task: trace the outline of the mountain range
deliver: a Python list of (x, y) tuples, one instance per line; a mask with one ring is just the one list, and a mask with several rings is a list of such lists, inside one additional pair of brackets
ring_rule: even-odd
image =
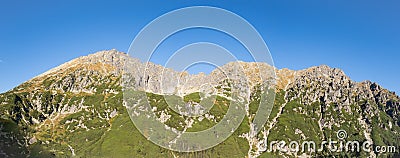
[[(127, 54), (113, 49), (98, 52), (72, 60), (50, 70), (0, 95), (0, 157), (300, 157), (323, 157), (327, 156), (344, 157), (399, 157), (400, 137), (400, 96), (370, 81), (356, 82), (350, 79), (342, 70), (324, 65), (312, 67), (302, 70), (277, 69), (265, 63), (237, 62), (228, 63), (220, 68), (225, 73), (232, 72), (231, 68), (240, 65), (245, 75), (249, 80), (247, 102), (248, 112), (237, 130), (227, 139), (218, 145), (206, 150), (195, 152), (176, 152), (158, 146), (147, 139), (132, 122), (124, 102), (123, 90), (125, 86), (132, 86), (145, 93), (156, 114), (168, 127), (181, 131), (199, 131), (210, 128), (222, 120), (229, 107), (232, 81), (225, 79), (223, 73), (217, 69), (207, 75), (202, 73), (193, 75), (186, 72), (178, 72), (153, 63), (143, 63), (136, 59), (131, 59)], [(346, 141), (372, 142), (372, 148), (379, 146), (391, 146), (398, 150), (392, 153), (371, 151), (333, 152), (327, 148), (318, 152), (296, 152), (279, 150), (275, 147), (269, 149), (269, 145), (275, 141), (313, 141), (320, 145), (323, 140), (338, 138), (338, 131), (346, 131)], [(191, 105), (198, 105), (204, 99), (201, 94), (208, 91), (216, 96), (213, 107), (203, 116), (195, 117), (182, 116), (168, 106), (165, 96), (175, 94)], [(266, 123), (259, 133), (252, 135), (251, 121), (255, 116), (264, 86), (274, 84), (275, 97), (272, 110)], [(133, 72), (129, 83), (123, 83), (128, 80), (124, 74), (127, 63), (131, 65), (129, 71)], [(145, 69), (147, 76), (142, 76)]]

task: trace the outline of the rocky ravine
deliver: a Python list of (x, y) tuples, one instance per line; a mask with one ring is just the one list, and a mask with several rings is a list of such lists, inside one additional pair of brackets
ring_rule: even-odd
[[(1, 130), (0, 137), (0, 157), (26, 156), (77, 156), (81, 157), (106, 156), (106, 151), (117, 151), (107, 144), (119, 143), (125, 147), (117, 149), (125, 155), (144, 157), (160, 156), (174, 157), (218, 155), (223, 157), (230, 156), (267, 157), (272, 155), (291, 156), (316, 156), (339, 155), (328, 151), (317, 153), (304, 153), (268, 151), (266, 145), (275, 140), (322, 140), (335, 137), (337, 129), (345, 129), (349, 135), (347, 139), (363, 141), (373, 141), (375, 145), (389, 145), (399, 147), (400, 124), (399, 115), (400, 98), (396, 94), (368, 81), (358, 83), (353, 81), (339, 69), (329, 67), (324, 65), (297, 71), (285, 69), (278, 70), (266, 64), (237, 62), (230, 63), (214, 71), (209, 75), (200, 74), (192, 75), (185, 72), (177, 72), (149, 62), (146, 76), (142, 76), (144, 64), (137, 60), (127, 60), (127, 54), (113, 50), (108, 50), (78, 58), (57, 67), (24, 83), (10, 91), (0, 95)], [(173, 128), (188, 130), (203, 127), (218, 122), (221, 111), (212, 110), (203, 117), (193, 119), (177, 116), (171, 111), (162, 106), (163, 101), (158, 95), (175, 94), (188, 99), (189, 103), (196, 104), (196, 99), (190, 96), (196, 92), (206, 92), (221, 96), (218, 107), (224, 110), (224, 98), (229, 100), (230, 80), (225, 79), (226, 73), (233, 73), (231, 67), (240, 66), (244, 68), (243, 73), (250, 79), (246, 82), (250, 88), (247, 97), (250, 111), (255, 108), (256, 103), (260, 101), (258, 86), (276, 83), (277, 94), (271, 115), (263, 130), (256, 137), (249, 137), (251, 123), (244, 123), (234, 135), (224, 143), (206, 151), (191, 153), (177, 153), (164, 150), (146, 141), (137, 131), (129, 134), (138, 138), (129, 142), (117, 142), (128, 139), (120, 138), (121, 132), (135, 130), (128, 118), (125, 109), (122, 105), (122, 90), (124, 65), (127, 61), (131, 64), (130, 71), (134, 72), (131, 77), (134, 81), (129, 83), (146, 91), (157, 106), (160, 118)], [(396, 154), (370, 152), (345, 153), (349, 156), (396, 156)], [(250, 122), (254, 116), (249, 112), (244, 122)], [(225, 149), (237, 148), (236, 153)], [(95, 154), (104, 152), (101, 156)], [(121, 123), (122, 119), (128, 122)], [(268, 72), (259, 74), (256, 72)]]

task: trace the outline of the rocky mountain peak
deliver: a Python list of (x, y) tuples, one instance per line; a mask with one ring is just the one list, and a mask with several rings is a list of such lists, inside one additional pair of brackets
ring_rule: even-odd
[(107, 70), (112, 69), (117, 69), (119, 74), (121, 70), (122, 70), (124, 62), (124, 60), (129, 56), (125, 53), (113, 49), (111, 50), (106, 50), (97, 52), (93, 54), (89, 54), (88, 56), (84, 56), (74, 59), (54, 68), (36, 77), (37, 78), (41, 78), (50, 75), (55, 75), (63, 72), (69, 69), (77, 68), (82, 69), (86, 68), (87, 69), (99, 70), (105, 68), (105, 66)]
[(96, 52), (98, 53), (91, 54), (87, 56), (81, 58), (81, 62), (94, 63), (102, 62), (103, 63), (112, 65), (116, 67), (123, 67), (123, 62), (128, 55), (126, 53), (115, 50), (117, 49), (113, 49), (111, 50), (107, 50)]
[(113, 49), (111, 50), (107, 50), (96, 52), (96, 53), (74, 59), (52, 69), (22, 84), (13, 90), (20, 91), (47, 90), (52, 90), (66, 92), (66, 91), (75, 92), (85, 92), (92, 93), (96, 90), (92, 87), (107, 82), (111, 82), (111, 80), (115, 80), (123, 73), (124, 63), (128, 56), (127, 54)]
[[(106, 93), (119, 91), (117, 87), (121, 86), (121, 76), (124, 71), (130, 71), (134, 86), (146, 91), (158, 94), (173, 94), (184, 95), (200, 91), (210, 91), (216, 87), (225, 87), (227, 76), (234, 76), (235, 67), (243, 68), (244, 78), (236, 78), (236, 80), (242, 80), (247, 83), (252, 87), (270, 82), (267, 84), (276, 83), (276, 89), (285, 91), (287, 100), (291, 100), (300, 99), (301, 103), (308, 104), (319, 102), (325, 104), (340, 104), (345, 106), (358, 103), (364, 99), (372, 100), (377, 104), (387, 104), (392, 105), (386, 110), (392, 110), (391, 114), (396, 115), (398, 114), (396, 106), (400, 99), (395, 93), (383, 88), (379, 85), (370, 81), (358, 82), (353, 81), (340, 69), (336, 68), (332, 68), (326, 65), (315, 66), (303, 70), (277, 69), (265, 63), (245, 62), (240, 61), (228, 63), (213, 71), (209, 74), (190, 74), (187, 72), (179, 72), (150, 62), (146, 63), (141, 63), (138, 59), (129, 58), (128, 54), (113, 49), (102, 51), (75, 59), (50, 70), (39, 76), (15, 88), (16, 91), (24, 92), (35, 91), (53, 91), (53, 93), (61, 92), (86, 93)], [(124, 63), (131, 63), (130, 70), (125, 70)], [(109, 87), (102, 87), (103, 84), (110, 85)], [(146, 76), (144, 76), (144, 72), (146, 66)], [(225, 91), (221, 91), (220, 94), (222, 95)]]
[(321, 66), (317, 66), (311, 67), (299, 72), (299, 75), (302, 76), (322, 78), (343, 79), (345, 79), (349, 80), (349, 77), (340, 69), (336, 68), (332, 68), (326, 65), (319, 65)]
[[(274, 81), (274, 76), (276, 76), (276, 88), (280, 90), (284, 90), (289, 92), (296, 89), (300, 89), (306, 91), (314, 96), (308, 99), (309, 102), (319, 100), (321, 94), (314, 91), (322, 91), (325, 93), (336, 93), (334, 98), (344, 95), (356, 95), (356, 93), (360, 93), (371, 98), (376, 93), (382, 93), (387, 92), (389, 96), (395, 95), (377, 84), (369, 82), (364, 82), (358, 83), (353, 81), (340, 69), (336, 68), (332, 68), (326, 65), (315, 66), (303, 70), (277, 69), (265, 63), (245, 62), (240, 61), (228, 63), (210, 73), (209, 75), (203, 74), (190, 74), (187, 72), (178, 72), (153, 63), (142, 63), (139, 60), (130, 58), (128, 54), (113, 49), (100, 51), (90, 55), (77, 58), (63, 64), (50, 70), (27, 82), (37, 89), (60, 89), (62, 87), (70, 87), (77, 83), (75, 91), (84, 88), (99, 79), (96, 78), (107, 78), (107, 76), (121, 76), (124, 71), (124, 65), (128, 58), (134, 65), (130, 66), (135, 70), (127, 70), (134, 71), (137, 80), (136, 84), (141, 84), (140, 82), (154, 83), (149, 80), (161, 80), (161, 73), (164, 72), (170, 73), (167, 76), (183, 79), (187, 86), (179, 86), (182, 88), (190, 88), (190, 92), (198, 90), (194, 85), (201, 85), (204, 83), (214, 83), (213, 79), (222, 79), (226, 72), (233, 72), (232, 68), (236, 65), (241, 66), (250, 83), (254, 85), (260, 84), (262, 80)], [(160, 93), (160, 85), (147, 85), (151, 92)], [(51, 77), (51, 80), (60, 81), (58, 86), (45, 84), (50, 87), (43, 87), (43, 82), (48, 82)], [(147, 80), (140, 80), (143, 74), (143, 69), (147, 65)], [(177, 86), (172, 80), (170, 84), (165, 84), (168, 86)], [(174, 92), (177, 89), (171, 88), (167, 88)], [(100, 76), (95, 78), (92, 76)]]
[[(155, 149), (153, 144), (140, 134), (130, 122), (126, 109), (123, 105), (122, 86), (139, 87), (146, 91), (154, 111), (168, 127), (185, 130), (195, 127), (210, 127), (222, 119), (229, 102), (232, 89), (232, 80), (238, 80), (249, 85), (238, 84), (238, 90), (247, 90), (239, 96), (250, 97), (246, 119), (251, 121), (256, 115), (257, 104), (262, 97), (258, 94), (261, 89), (258, 85), (276, 83), (277, 90), (274, 107), (265, 127), (259, 135), (251, 136), (251, 122), (244, 123), (240, 130), (234, 133), (234, 137), (221, 145), (234, 144), (244, 150), (239, 153), (252, 157), (267, 153), (263, 142), (279, 140), (323, 140), (331, 137), (335, 138), (338, 129), (345, 129), (350, 139), (371, 141), (379, 145), (398, 145), (400, 120), (400, 98), (394, 93), (370, 81), (356, 82), (351, 80), (342, 70), (324, 65), (311, 67), (303, 70), (278, 69), (265, 63), (245, 62), (240, 61), (227, 63), (208, 74), (190, 74), (186, 72), (180, 72), (150, 62), (146, 63), (131, 58), (126, 54), (113, 49), (103, 51), (77, 58), (48, 71), (6, 93), (0, 95), (0, 136), (0, 158), (4, 155), (1, 150), (5, 147), (21, 147), (32, 153), (43, 153), (56, 154), (63, 158), (75, 155), (83, 157), (90, 157), (99, 150), (87, 151), (103, 145), (102, 143), (110, 141), (111, 151), (114, 144), (129, 141), (125, 146), (142, 147), (133, 151), (129, 148), (126, 153), (143, 154), (146, 149)], [(216, 106), (205, 117), (187, 118), (179, 116), (167, 107), (163, 95), (177, 94), (188, 102), (188, 106), (197, 104), (202, 99), (197, 96), (198, 92), (217, 94)], [(21, 135), (1, 134), (4, 130), (2, 124), (12, 124), (23, 128)], [(217, 147), (206, 152), (230, 155), (231, 152), (223, 152)], [(162, 152), (154, 157), (163, 157), (172, 152)], [(295, 156), (300, 156), (293, 153), (271, 153)], [(236, 74), (236, 68), (243, 70), (241, 75)], [(365, 155), (374, 155), (379, 153), (361, 153)], [(121, 133), (125, 131), (134, 132), (129, 134)], [(148, 155), (138, 155), (132, 157), (142, 157)], [(45, 147), (36, 150), (35, 146)], [(129, 81), (127, 85), (121, 81)], [(14, 140), (19, 140), (17, 145)]]

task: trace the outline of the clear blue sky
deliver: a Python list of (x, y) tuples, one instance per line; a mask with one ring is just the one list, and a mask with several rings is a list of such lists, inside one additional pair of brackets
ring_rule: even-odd
[[(229, 0), (162, 0), (147, 2), (122, 1), (116, 2), (105, 2), (97, 0), (83, 2), (75, 0), (70, 0), (61, 2), (49, 1), (19, 1), (3, 0), (0, 6), (0, 44), (1, 48), (0, 59), (0, 92), (6, 91), (18, 85), (27, 80), (69, 60), (101, 50), (114, 48), (126, 52), (135, 35), (148, 23), (160, 15), (179, 8), (197, 5), (215, 6), (229, 10), (243, 17), (257, 29), (267, 43), (277, 68), (303, 69), (312, 66), (324, 64), (342, 69), (355, 81), (369, 80), (374, 81), (391, 90), (400, 93), (400, 6), (400, 2), (395, 0), (376, 1), (368, 0), (346, 0), (324, 1), (317, 0), (297, 1), (276, 0), (263, 2), (259, 1)], [(201, 30), (197, 33), (191, 33), (190, 37), (200, 37)]]

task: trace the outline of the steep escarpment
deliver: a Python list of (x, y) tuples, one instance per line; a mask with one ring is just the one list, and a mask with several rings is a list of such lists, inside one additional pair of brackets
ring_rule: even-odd
[[(136, 59), (128, 58), (127, 54), (114, 50), (108, 50), (75, 59), (48, 71), (7, 92), (0, 95), (0, 157), (16, 157), (29, 155), (33, 157), (160, 157), (232, 157), (307, 156), (398, 156), (398, 153), (383, 153), (362, 151), (338, 153), (332, 152), (327, 149), (317, 152), (285, 152), (278, 150), (276, 146), (269, 147), (273, 141), (313, 141), (318, 144), (327, 139), (336, 139), (337, 130), (344, 130), (348, 133), (346, 140), (371, 141), (374, 145), (399, 147), (400, 122), (399, 117), (400, 98), (394, 93), (372, 82), (354, 82), (341, 70), (323, 65), (302, 70), (277, 69), (264, 63), (231, 62), (208, 74), (190, 74), (186, 72), (179, 72), (151, 63), (143, 63)], [(243, 99), (247, 101), (247, 114), (239, 128), (224, 142), (210, 149), (201, 152), (185, 153), (174, 152), (161, 148), (147, 140), (133, 125), (123, 104), (123, 87), (134, 87), (138, 90), (144, 91), (159, 121), (179, 131), (198, 131), (210, 128), (222, 120), (229, 107), (232, 89), (243, 89)], [(261, 100), (261, 96), (265, 85), (276, 90), (275, 102), (270, 117), (260, 132), (254, 135), (251, 122)], [(214, 106), (202, 116), (192, 117), (183, 116), (167, 105), (166, 95), (182, 98), (187, 107), (199, 107), (205, 95), (215, 96)], [(241, 71), (235, 72), (235, 67), (239, 67)], [(131, 72), (124, 76), (125, 71)]]
[[(292, 71), (283, 69), (278, 71), (278, 76), (286, 76), (285, 79), (277, 82), (286, 83), (286, 86), (281, 86), (284, 93), (284, 103), (278, 106), (280, 110), (276, 121), (271, 130), (278, 130), (278, 133), (283, 133), (283, 136), (271, 134), (268, 141), (272, 139), (285, 140), (295, 140), (312, 141), (317, 142), (321, 140), (327, 140), (331, 138), (336, 138), (337, 130), (346, 130), (348, 135), (347, 140), (351, 140), (360, 142), (369, 141), (373, 142), (375, 146), (399, 146), (399, 98), (395, 93), (383, 88), (377, 84), (369, 81), (359, 82), (352, 81), (342, 70), (324, 65), (297, 71)], [(372, 152), (366, 153), (359, 152), (352, 155), (359, 156), (387, 156), (387, 153), (377, 153)], [(289, 155), (297, 155), (289, 152)]]

